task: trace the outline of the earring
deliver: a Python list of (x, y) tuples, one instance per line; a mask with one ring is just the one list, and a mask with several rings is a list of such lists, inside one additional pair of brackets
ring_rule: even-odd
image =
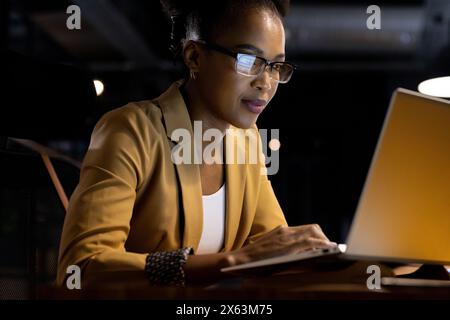
[(192, 70), (190, 70), (190, 76), (194, 81), (196, 79), (196, 75), (194, 71)]

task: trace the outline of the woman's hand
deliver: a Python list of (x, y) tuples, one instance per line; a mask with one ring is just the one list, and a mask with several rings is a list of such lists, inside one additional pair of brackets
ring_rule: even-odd
[(328, 248), (337, 246), (335, 242), (330, 242), (321, 229), (319, 225), (314, 224), (291, 227), (279, 227), (262, 236), (252, 243), (242, 248), (229, 253), (228, 258), (230, 265), (235, 265), (258, 260), (275, 256), (298, 253), (318, 248)]

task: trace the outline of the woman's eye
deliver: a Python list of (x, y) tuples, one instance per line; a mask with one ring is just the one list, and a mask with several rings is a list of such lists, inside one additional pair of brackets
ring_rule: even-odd
[(274, 70), (278, 72), (280, 72), (281, 68), (282, 70), (282, 65), (280, 64), (276, 64), (273, 66), (273, 70)]

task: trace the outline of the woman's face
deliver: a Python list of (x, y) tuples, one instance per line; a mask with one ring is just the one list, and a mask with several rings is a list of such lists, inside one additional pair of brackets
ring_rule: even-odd
[[(203, 47), (200, 54), (198, 76), (195, 81), (204, 104), (216, 119), (240, 128), (249, 128), (255, 123), (259, 115), (273, 97), (277, 89), (278, 83), (271, 79), (269, 68), (258, 76), (247, 76), (238, 74), (235, 70), (235, 59), (222, 53)], [(272, 11), (261, 9), (263, 10), (249, 10), (242, 14), (242, 18), (230, 22), (230, 26), (210, 41), (217, 45), (221, 46), (235, 52), (247, 53), (259, 56), (271, 61), (284, 61), (285, 45), (285, 37), (284, 30), (281, 20)]]

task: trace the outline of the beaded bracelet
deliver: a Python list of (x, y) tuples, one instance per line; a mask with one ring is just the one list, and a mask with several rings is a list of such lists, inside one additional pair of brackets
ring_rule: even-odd
[(149, 254), (146, 259), (146, 263), (145, 270), (152, 285), (160, 285), (183, 286), (185, 285), (185, 275), (183, 267), (187, 260), (188, 255), (193, 254), (193, 249), (190, 247), (183, 248), (172, 251), (157, 252)]

